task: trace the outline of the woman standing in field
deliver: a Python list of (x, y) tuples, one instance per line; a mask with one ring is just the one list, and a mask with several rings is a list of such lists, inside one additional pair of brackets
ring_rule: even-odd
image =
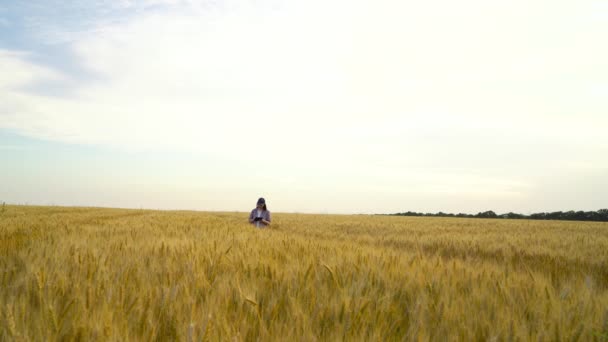
[(254, 225), (258, 228), (264, 228), (269, 225), (270, 225), (271, 221), (271, 215), (266, 206), (264, 198), (259, 198), (257, 202), (256, 208), (251, 211), (249, 218), (249, 222)]

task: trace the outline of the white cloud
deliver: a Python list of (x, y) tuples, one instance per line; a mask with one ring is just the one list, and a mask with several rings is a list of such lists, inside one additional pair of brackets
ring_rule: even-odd
[[(606, 134), (608, 104), (602, 96), (608, 76), (608, 46), (600, 43), (608, 32), (608, 25), (602, 21), (587, 22), (597, 4), (590, 2), (571, 4), (483, 1), (411, 3), (375, 2), (244, 2), (194, 3), (181, 1), (119, 2), (120, 8), (164, 6), (162, 11), (145, 11), (117, 24), (105, 21), (72, 37), (70, 46), (78, 61), (96, 77), (81, 84), (71, 96), (60, 98), (36, 95), (22, 89), (28, 85), (62, 78), (56, 71), (26, 62), (24, 56), (5, 52), (0, 55), (0, 127), (38, 138), (77, 143), (110, 145), (123, 148), (189, 150), (239, 160), (264, 160), (269, 169), (289, 163), (292, 175), (281, 175), (290, 184), (297, 184), (299, 168), (317, 164), (336, 170), (335, 181), (346, 186), (359, 181), (388, 189), (393, 184), (402, 184), (401, 190), (422, 183), (424, 189), (453, 192), (480, 187), (496, 193), (509, 192), (511, 184), (523, 184), (520, 191), (536, 180), (512, 174), (482, 174), (453, 177), (450, 169), (480, 170), (510, 168), (515, 162), (539, 165), (556, 156), (550, 150), (573, 146), (588, 152), (558, 160), (559, 165), (606, 165), (593, 157), (608, 148)], [(265, 154), (251, 153), (258, 146), (264, 146)], [(432, 179), (421, 177), (433, 171)]]
[(0, 50), (0, 58), (2, 62), (0, 65), (0, 88), (5, 89), (15, 89), (39, 82), (50, 80), (61, 80), (61, 75), (51, 69), (30, 63), (26, 62), (27, 53), (4, 50)]

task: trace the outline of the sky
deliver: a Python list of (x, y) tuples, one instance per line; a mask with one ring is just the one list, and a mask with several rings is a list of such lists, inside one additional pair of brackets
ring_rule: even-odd
[(16, 204), (64, 205), (226, 211), (249, 211), (261, 195), (266, 198), (270, 211), (311, 213), (478, 212), (488, 210), (525, 213), (565, 210), (596, 210), (608, 207), (608, 0), (536, 1), (426, 1), (350, 0), (320, 1), (240, 0), (232, 1), (140, 0), (26, 1), (0, 0), (0, 201)]

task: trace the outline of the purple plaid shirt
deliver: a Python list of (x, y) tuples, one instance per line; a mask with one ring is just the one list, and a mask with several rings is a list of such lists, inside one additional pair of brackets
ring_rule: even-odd
[[(270, 211), (266, 210), (262, 210), (261, 213), (261, 217), (265, 220), (269, 222), (271, 221), (271, 215)], [(251, 220), (255, 218), (257, 214), (257, 208), (256, 208), (251, 211), (249, 218)], [(261, 227), (266, 226), (266, 224), (259, 221), (257, 222), (254, 221), (253, 224), (257, 226), (255, 227)]]

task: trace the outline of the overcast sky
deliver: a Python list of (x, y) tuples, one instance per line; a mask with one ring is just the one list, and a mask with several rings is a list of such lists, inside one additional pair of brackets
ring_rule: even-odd
[(38, 1), (0, 1), (0, 201), (11, 203), (243, 211), (251, 209), (260, 195), (266, 198), (271, 211), (334, 213), (385, 213), (407, 211), (450, 212), (592, 210), (608, 207), (608, 0), (547, 1), (341, 1), (264, 1), (97, 0), (81, 1), (42, 0)]

